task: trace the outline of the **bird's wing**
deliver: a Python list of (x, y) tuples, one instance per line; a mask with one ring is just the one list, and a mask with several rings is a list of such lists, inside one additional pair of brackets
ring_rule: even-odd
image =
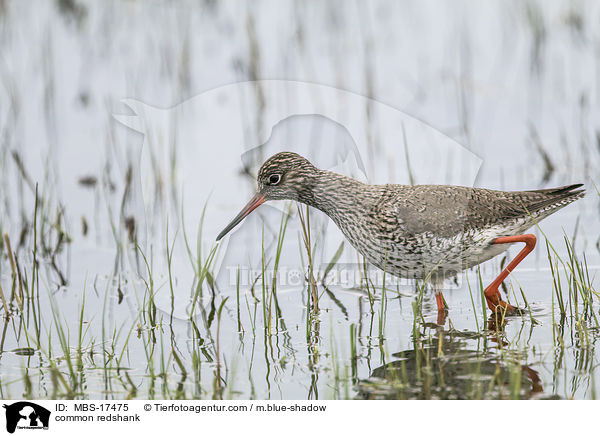
[(382, 188), (380, 197), (375, 201), (369, 213), (371, 221), (377, 225), (383, 235), (400, 235), (404, 237), (426, 233), (430, 233), (443, 237), (451, 237), (471, 229), (504, 224), (513, 219), (530, 219), (532, 226), (535, 218), (542, 218), (583, 195), (581, 191), (573, 191), (577, 186), (537, 191), (523, 191), (507, 192), (457, 186), (422, 185), (412, 186), (387, 185)]
[(444, 237), (451, 237), (465, 231), (465, 227), (483, 224), (485, 215), (481, 204), (473, 200), (472, 192), (461, 187), (452, 187), (452, 189), (442, 189), (438, 186), (416, 186), (404, 193), (398, 191), (393, 208), (397, 220), (405, 235), (416, 235), (424, 233), (430, 233)]

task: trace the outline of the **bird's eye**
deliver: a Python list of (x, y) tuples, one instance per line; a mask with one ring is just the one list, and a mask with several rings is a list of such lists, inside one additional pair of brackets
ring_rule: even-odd
[(275, 185), (279, 183), (281, 179), (281, 175), (279, 174), (273, 174), (269, 176), (268, 180), (270, 185)]

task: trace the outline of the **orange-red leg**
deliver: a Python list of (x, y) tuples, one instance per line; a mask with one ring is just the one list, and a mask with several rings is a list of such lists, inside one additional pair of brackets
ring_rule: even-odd
[(516, 308), (502, 300), (498, 287), (514, 269), (534, 248), (536, 244), (536, 237), (532, 234), (526, 234), (524, 235), (519, 235), (495, 238), (494, 244), (500, 244), (520, 242), (524, 242), (525, 246), (519, 253), (500, 274), (485, 290), (484, 293), (488, 306), (492, 311), (505, 310), (509, 314), (514, 312)]
[(437, 321), (438, 325), (444, 325), (447, 313), (447, 309), (446, 306), (442, 292), (439, 291), (435, 293), (436, 299), (438, 313), (438, 317)]
[(435, 297), (436, 295), (436, 299), (437, 307), (438, 311), (442, 311), (446, 309), (446, 304), (445, 306), (444, 298), (442, 292), (436, 292)]

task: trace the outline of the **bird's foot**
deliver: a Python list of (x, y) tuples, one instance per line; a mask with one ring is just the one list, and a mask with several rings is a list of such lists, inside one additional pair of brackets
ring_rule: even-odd
[(524, 310), (509, 304), (501, 299), (501, 295), (497, 287), (491, 285), (484, 291), (484, 295), (488, 306), (492, 312), (506, 316), (517, 315), (521, 315), (525, 313)]
[(506, 306), (498, 306), (496, 309), (496, 313), (504, 314), (506, 316), (512, 316), (523, 315), (527, 312), (523, 309), (515, 306), (509, 305), (511, 304), (506, 303)]
[(498, 315), (507, 316), (511, 316), (522, 315), (526, 313), (524, 309), (511, 305), (506, 302), (502, 300), (495, 301), (494, 307), (491, 306), (488, 300), (488, 305), (493, 312)]

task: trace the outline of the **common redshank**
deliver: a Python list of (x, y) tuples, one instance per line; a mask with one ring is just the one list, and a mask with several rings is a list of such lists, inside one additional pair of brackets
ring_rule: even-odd
[(510, 244), (522, 242), (526, 245), (484, 292), (488, 307), (495, 312), (501, 309), (508, 314), (515, 313), (518, 309), (502, 300), (498, 287), (502, 282), (535, 247), (536, 237), (532, 234), (522, 234), (541, 220), (584, 195), (581, 183), (556, 188), (527, 191), (503, 191), (448, 185), (370, 185), (331, 171), (318, 169), (302, 156), (289, 152), (281, 152), (268, 159), (257, 172), (258, 191), (245, 207), (217, 237), (217, 241), (221, 239), (255, 209), (268, 200), (294, 200), (319, 209), (331, 218), (354, 247), (370, 263), (398, 277), (428, 280), (435, 290), (438, 311), (445, 313), (446, 305), (441, 291), (443, 280), (452, 278), (461, 271), (479, 264), (507, 250)]

